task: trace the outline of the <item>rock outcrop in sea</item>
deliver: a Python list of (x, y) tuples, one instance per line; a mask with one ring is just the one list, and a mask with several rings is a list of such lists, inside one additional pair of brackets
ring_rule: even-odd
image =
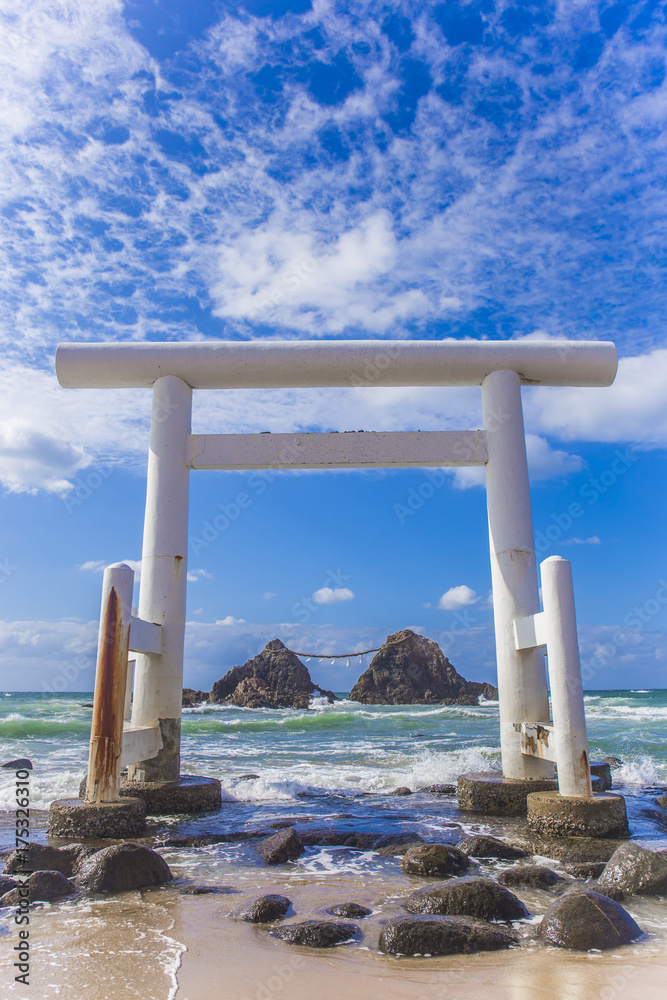
[(250, 708), (288, 708), (303, 709), (308, 708), (311, 697), (325, 697), (331, 702), (336, 701), (333, 692), (321, 688), (312, 681), (308, 670), (295, 653), (288, 649), (280, 639), (273, 639), (266, 646), (263, 651), (242, 666), (235, 666), (221, 679), (213, 684), (209, 699), (212, 704), (229, 704)]
[(477, 704), (480, 694), (490, 700), (498, 700), (498, 691), (492, 684), (469, 681), (459, 675), (436, 643), (410, 630), (406, 629), (387, 637), (386, 642), (376, 654), (367, 669), (356, 682), (350, 694), (350, 700), (368, 704)]

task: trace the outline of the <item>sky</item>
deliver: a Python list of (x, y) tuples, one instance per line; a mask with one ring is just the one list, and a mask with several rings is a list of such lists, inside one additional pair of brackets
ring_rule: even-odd
[[(523, 388), (537, 556), (560, 554), (572, 561), (584, 682), (587, 689), (667, 687), (667, 580), (664, 497), (667, 486), (667, 342), (663, 322), (667, 303), (667, 8), (654, 0), (634, 2), (340, 2), (308, 0), (5, 0), (0, 11), (0, 620), (0, 685), (7, 690), (91, 691), (103, 566), (124, 559), (140, 574), (150, 390), (62, 390), (55, 379), (54, 356), (58, 342), (343, 339), (613, 339), (620, 355), (617, 382), (609, 389)], [(475, 680), (495, 680), (485, 495), (480, 469), (192, 474), (185, 684), (203, 689), (278, 635), (296, 651), (341, 654), (375, 646), (407, 626), (437, 641), (460, 673)], [(194, 432), (461, 429), (481, 426), (478, 388), (354, 388), (195, 392)], [(338, 691), (349, 690), (363, 668), (354, 660), (309, 663), (314, 681)]]

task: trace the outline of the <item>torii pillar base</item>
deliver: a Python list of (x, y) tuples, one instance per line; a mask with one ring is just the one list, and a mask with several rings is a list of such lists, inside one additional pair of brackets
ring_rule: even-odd
[(624, 797), (618, 794), (604, 793), (586, 797), (563, 796), (556, 792), (540, 791), (529, 795), (527, 801), (527, 822), (530, 830), (543, 836), (558, 837), (622, 838), (630, 836)]
[(136, 836), (144, 832), (146, 827), (146, 803), (142, 798), (124, 797), (121, 801), (106, 803), (89, 803), (81, 799), (57, 800), (51, 803), (49, 815), (48, 834), (53, 837), (84, 839), (123, 839)]
[[(216, 811), (221, 807), (222, 798), (220, 781), (214, 778), (192, 775), (180, 775), (178, 780), (162, 782), (149, 782), (129, 780), (124, 774), (120, 782), (120, 795), (123, 801), (127, 801), (128, 797), (140, 798), (145, 804), (145, 811), (149, 816), (180, 814), (191, 814), (203, 812)], [(83, 799), (86, 793), (86, 777), (80, 785), (79, 793)]]
[(460, 811), (505, 816), (525, 816), (527, 812), (527, 799), (530, 794), (536, 792), (558, 792), (558, 780), (548, 778), (516, 779), (505, 778), (500, 772), (492, 771), (459, 775), (457, 783), (458, 806)]

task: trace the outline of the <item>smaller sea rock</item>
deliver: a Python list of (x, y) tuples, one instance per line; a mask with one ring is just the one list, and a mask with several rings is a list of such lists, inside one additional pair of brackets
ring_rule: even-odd
[(410, 788), (406, 786), (400, 786), (395, 789), (389, 794), (396, 796), (407, 796), (413, 794)]
[(400, 917), (389, 921), (382, 929), (379, 941), (379, 951), (396, 955), (415, 955), (430, 956), (466, 953), (507, 948), (516, 943), (517, 937), (505, 928), (468, 917), (456, 916), (438, 917), (419, 915), (408, 917)]
[(494, 837), (485, 835), (473, 835), (463, 839), (456, 846), (467, 855), (477, 858), (488, 859), (494, 858), (508, 860), (512, 860), (527, 857), (528, 853), (521, 848), (513, 846), (504, 841)]
[(22, 882), (7, 875), (0, 875), (0, 896), (8, 892), (21, 884)]
[(609, 755), (602, 758), (602, 762), (609, 764), (610, 769), (614, 770), (619, 768), (623, 765), (623, 761), (619, 758), (613, 755)]
[(14, 770), (14, 771), (26, 769), (31, 771), (33, 767), (31, 760), (27, 758), (16, 758), (0, 765), (3, 769)]
[(597, 878), (602, 874), (607, 863), (603, 861), (591, 861), (589, 862), (580, 862), (564, 866), (563, 870), (568, 874), (580, 879)]
[(361, 919), (373, 913), (372, 909), (353, 902), (336, 904), (326, 909), (327, 913), (334, 916), (343, 917), (349, 919)]
[(290, 924), (271, 930), (272, 935), (288, 943), (314, 948), (327, 948), (350, 941), (360, 933), (359, 929), (355, 924), (347, 922), (310, 920), (302, 922)]
[(455, 795), (458, 787), (454, 784), (430, 784), (432, 785), (423, 786), (418, 789), (421, 792), (439, 795)]
[(192, 885), (180, 889), (180, 894), (191, 895), (224, 894), (232, 894), (241, 891), (231, 887), (223, 886)]
[(530, 865), (522, 864), (503, 871), (498, 877), (498, 882), (504, 886), (521, 886), (546, 889), (564, 881), (561, 876), (551, 869), (540, 865)]
[(255, 847), (257, 852), (267, 864), (281, 864), (295, 860), (304, 852), (303, 842), (292, 826), (279, 832), (259, 842)]
[(56, 848), (47, 845), (31, 844), (27, 852), (27, 864), (23, 865), (26, 854), (22, 851), (14, 851), (5, 862), (4, 874), (20, 873), (24, 871), (57, 871), (69, 878), (74, 877), (77, 873), (80, 865), (89, 857), (95, 853), (95, 849), (89, 846), (80, 844), (74, 844)]
[(172, 880), (173, 876), (166, 862), (157, 852), (146, 846), (133, 843), (123, 843), (105, 848), (95, 853), (81, 865), (77, 878), (77, 885), (92, 891), (116, 893), (165, 883)]
[(510, 891), (489, 878), (473, 876), (457, 879), (439, 885), (422, 888), (414, 892), (403, 901), (404, 908), (413, 913), (426, 914), (470, 916), (486, 920), (510, 921), (527, 917), (529, 913), (523, 903)]
[(30, 902), (51, 902), (70, 895), (75, 891), (71, 883), (62, 873), (55, 871), (37, 871), (30, 875), (21, 887), (14, 888), (0, 898), (0, 906), (18, 905), (26, 897), (22, 887), (28, 887), (28, 898)]
[(256, 923), (265, 923), (283, 918), (287, 912), (291, 904), (291, 900), (285, 896), (274, 894), (268, 894), (257, 899), (252, 903), (248, 909), (241, 914), (242, 919), (247, 922)]
[(626, 944), (641, 936), (642, 930), (626, 910), (612, 899), (594, 891), (574, 890), (567, 893), (551, 904), (544, 917), (539, 930), (540, 935), (547, 943), (560, 947), (581, 951), (593, 949), (605, 950)]
[(385, 835), (376, 839), (373, 845), (373, 850), (377, 853), (383, 856), (394, 856), (405, 855), (409, 849), (421, 846), (426, 843), (419, 834), (413, 833), (405, 833), (403, 834)]
[(630, 842), (626, 842), (619, 847), (610, 858), (598, 882), (600, 893), (613, 889), (630, 894), (662, 895), (667, 893), (667, 857)]
[(427, 844), (407, 850), (401, 863), (402, 870), (408, 874), (429, 876), (434, 875), (441, 875), (458, 876), (470, 866), (470, 861), (463, 851), (455, 847), (442, 844)]
[(657, 804), (662, 808), (667, 810), (667, 795), (660, 795), (655, 800)]

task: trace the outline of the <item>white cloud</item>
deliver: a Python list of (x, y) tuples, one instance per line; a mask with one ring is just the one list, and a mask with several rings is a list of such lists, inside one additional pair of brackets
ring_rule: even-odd
[(337, 588), (323, 587), (313, 593), (313, 598), (317, 604), (333, 604), (350, 600), (354, 598), (354, 594), (349, 588)]
[(480, 600), (475, 591), (465, 585), (460, 585), (451, 588), (441, 596), (438, 602), (438, 608), (450, 611), (456, 610), (476, 603)]
[(103, 560), (89, 560), (77, 566), (78, 571), (91, 572), (102, 572), (108, 564)]
[(196, 582), (202, 578), (211, 579), (215, 578), (213, 574), (203, 569), (193, 569), (187, 571), (187, 582)]
[(526, 390), (526, 413), (532, 424), (544, 432), (556, 436), (565, 441), (582, 440), (615, 443), (630, 443), (649, 448), (667, 446), (667, 348), (659, 348), (642, 355), (620, 358), (615, 384), (607, 388), (591, 388), (559, 387)]
[(8, 492), (23, 492), (34, 493), (41, 490), (63, 496), (73, 488), (68, 479), (92, 461), (82, 447), (37, 428), (19, 417), (11, 417), (0, 422), (0, 481)]
[(270, 600), (276, 596), (278, 595), (274, 592), (269, 591), (265, 591), (262, 596), (262, 599), (266, 600)]
[(597, 545), (602, 543), (598, 536), (591, 536), (584, 539), (583, 538), (575, 537), (563, 540), (559, 544), (570, 545)]
[(244, 624), (246, 620), (242, 618), (235, 618), (234, 616), (228, 615), (224, 619), (215, 621), (216, 625), (228, 626), (232, 626), (240, 624)]

